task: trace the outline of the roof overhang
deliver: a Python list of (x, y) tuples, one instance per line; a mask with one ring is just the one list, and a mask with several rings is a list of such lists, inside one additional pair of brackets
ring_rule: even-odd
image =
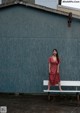
[[(69, 14), (69, 12), (61, 11), (56, 9), (52, 9), (44, 6), (33, 4), (31, 4), (25, 1), (14, 1), (12, 2), (11, 2), (3, 4), (0, 5), (0, 9), (11, 6), (16, 5), (18, 4), (23, 5), (27, 7), (35, 8), (41, 10), (48, 12), (57, 14), (65, 16), (68, 16)], [(72, 17), (78, 19), (80, 19), (80, 16), (78, 15), (72, 14)]]

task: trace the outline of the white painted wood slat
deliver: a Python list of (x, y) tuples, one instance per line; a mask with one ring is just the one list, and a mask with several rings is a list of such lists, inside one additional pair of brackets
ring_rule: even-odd
[[(80, 86), (80, 81), (61, 81), (61, 86)], [(43, 85), (46, 86), (48, 85), (48, 80), (43, 80)], [(56, 84), (56, 86), (57, 86), (57, 85)]]

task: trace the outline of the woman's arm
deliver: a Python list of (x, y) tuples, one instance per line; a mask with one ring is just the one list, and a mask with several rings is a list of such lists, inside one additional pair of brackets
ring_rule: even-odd
[(59, 73), (59, 69), (60, 65), (58, 63), (57, 72), (58, 73)]
[(59, 60), (57, 69), (57, 73), (59, 73), (60, 67), (60, 58)]
[(50, 72), (50, 68), (51, 64), (49, 62), (49, 74)]

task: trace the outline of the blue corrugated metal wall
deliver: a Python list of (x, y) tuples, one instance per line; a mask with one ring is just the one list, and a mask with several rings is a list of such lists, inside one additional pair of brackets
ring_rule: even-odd
[(71, 28), (67, 28), (67, 17), (43, 11), (23, 6), (16, 5), (8, 8), (2, 9), (0, 9), (0, 92), (13, 92), (30, 93), (34, 93), (32, 92), (38, 93), (43, 92), (43, 87), (42, 83), (44, 79), (48, 79), (48, 58), (52, 53), (53, 48), (57, 48), (58, 50), (61, 61), (60, 70), (61, 79), (64, 80), (80, 80), (80, 71), (79, 73), (80, 67), (80, 59), (79, 61), (80, 55), (80, 20), (74, 19), (73, 18)]

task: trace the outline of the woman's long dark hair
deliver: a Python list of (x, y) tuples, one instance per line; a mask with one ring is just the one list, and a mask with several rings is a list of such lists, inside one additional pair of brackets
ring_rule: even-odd
[(59, 63), (59, 57), (57, 49), (54, 49), (52, 50), (57, 52), (57, 54), (56, 55), (58, 63)]

